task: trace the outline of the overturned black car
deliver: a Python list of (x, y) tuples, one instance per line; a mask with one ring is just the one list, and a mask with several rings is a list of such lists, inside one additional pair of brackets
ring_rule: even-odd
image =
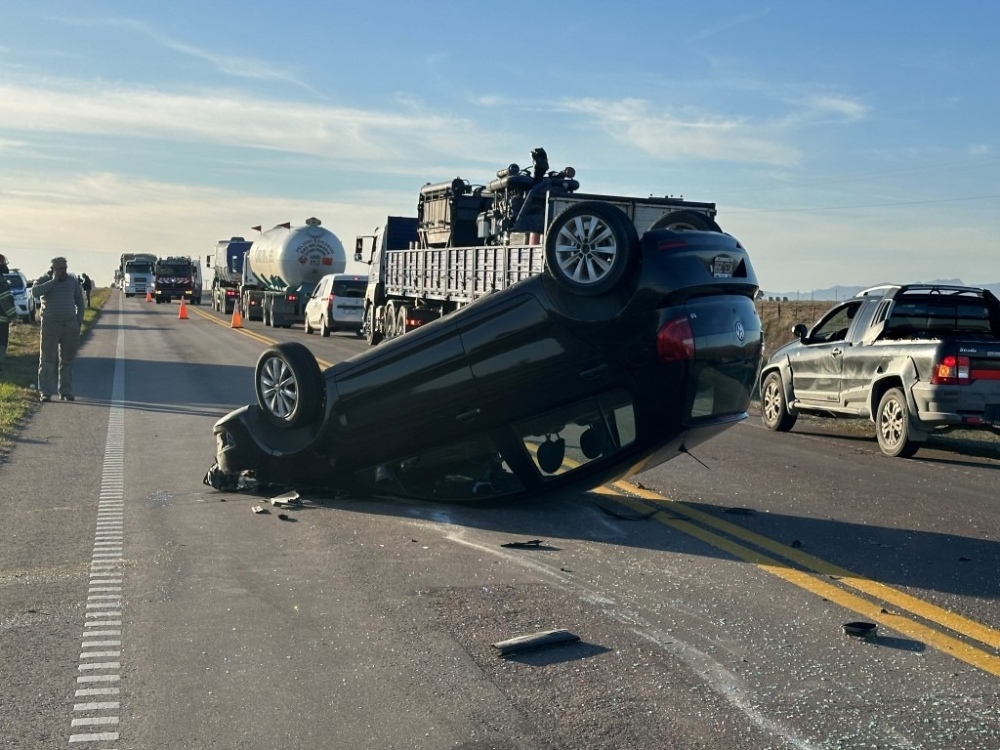
[[(267, 348), (255, 366), (257, 403), (238, 409), (216, 423), (217, 454), (211, 484), (222, 489), (246, 472), (262, 483), (345, 492), (455, 501), (539, 494), (556, 489), (587, 489), (656, 466), (744, 419), (762, 358), (762, 334), (754, 302), (759, 287), (745, 248), (729, 234), (645, 222), (634, 206), (648, 199), (586, 198), (546, 212), (547, 229), (537, 250), (545, 251), (544, 270), (322, 371), (307, 348), (292, 342)], [(455, 263), (462, 250), (497, 251), (497, 247), (435, 250), (440, 263)], [(459, 269), (445, 269), (449, 283), (459, 284)]]

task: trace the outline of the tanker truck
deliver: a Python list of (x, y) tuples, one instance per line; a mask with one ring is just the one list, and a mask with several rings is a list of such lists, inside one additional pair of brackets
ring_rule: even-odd
[(343, 244), (337, 236), (322, 226), (319, 218), (306, 219), (304, 226), (292, 227), (290, 223), (284, 223), (262, 232), (250, 247), (243, 265), (240, 297), (242, 310), (249, 312), (258, 308), (265, 326), (289, 328), (292, 324), (303, 322), (305, 305), (319, 280), (327, 274), (343, 273), (346, 266), (346, 254)]

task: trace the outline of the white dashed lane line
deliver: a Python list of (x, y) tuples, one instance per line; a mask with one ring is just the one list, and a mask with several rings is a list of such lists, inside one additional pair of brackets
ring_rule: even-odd
[(119, 307), (118, 334), (108, 428), (104, 457), (88, 592), (76, 686), (69, 742), (98, 750), (113, 750), (111, 743), (119, 742), (121, 659), (122, 634), (124, 527), (124, 332), (121, 307)]

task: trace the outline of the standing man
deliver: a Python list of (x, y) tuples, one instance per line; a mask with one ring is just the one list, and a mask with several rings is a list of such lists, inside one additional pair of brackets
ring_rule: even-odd
[(4, 275), (9, 272), (7, 261), (4, 255), (0, 255), (0, 370), (2, 370), (8, 345), (10, 324), (16, 317), (16, 310), (11, 289)]
[(51, 262), (51, 277), (45, 275), (32, 285), (32, 294), (41, 304), (39, 383), (40, 400), (47, 403), (57, 391), (63, 401), (73, 401), (73, 370), (85, 308), (84, 296), (79, 281), (67, 272), (68, 264), (64, 257), (56, 257)]
[(91, 293), (93, 286), (91, 279), (86, 273), (82, 273), (79, 278), (86, 300), (87, 307), (89, 308), (91, 304)]

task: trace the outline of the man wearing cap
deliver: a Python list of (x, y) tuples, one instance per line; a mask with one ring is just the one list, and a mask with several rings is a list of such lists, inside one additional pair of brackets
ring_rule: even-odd
[(16, 317), (16, 310), (11, 289), (4, 275), (9, 272), (7, 261), (5, 255), (0, 255), (0, 371), (2, 371), (8, 345), (10, 324)]
[(73, 401), (73, 369), (86, 307), (82, 288), (76, 277), (69, 274), (67, 260), (61, 256), (51, 261), (51, 273), (35, 282), (31, 289), (33, 296), (40, 301), (40, 321), (39, 395), (42, 402), (48, 402), (57, 391), (63, 401)]

